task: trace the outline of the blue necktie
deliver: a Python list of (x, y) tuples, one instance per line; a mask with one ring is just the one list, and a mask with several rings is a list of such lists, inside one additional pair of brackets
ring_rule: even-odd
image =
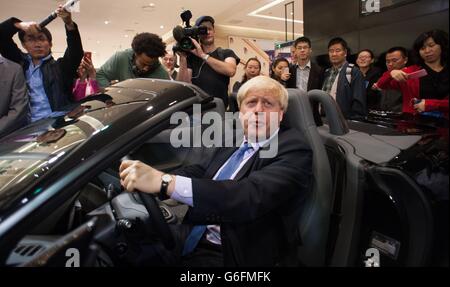
[[(223, 180), (230, 179), (233, 174), (241, 164), (245, 154), (249, 150), (253, 147), (247, 143), (244, 143), (231, 157), (222, 169), (218, 175), (215, 180)], [(183, 256), (192, 252), (195, 248), (206, 230), (207, 226), (205, 225), (196, 225), (192, 229), (185, 242), (183, 252), (182, 254)]]

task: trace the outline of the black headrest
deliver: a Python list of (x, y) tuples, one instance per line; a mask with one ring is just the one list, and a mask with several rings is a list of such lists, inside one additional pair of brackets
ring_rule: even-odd
[(304, 131), (308, 126), (315, 125), (314, 119), (310, 103), (308, 98), (306, 92), (296, 89), (287, 89), (289, 99), (288, 104), (288, 108), (284, 115), (282, 126), (290, 128), (294, 128), (300, 131)]

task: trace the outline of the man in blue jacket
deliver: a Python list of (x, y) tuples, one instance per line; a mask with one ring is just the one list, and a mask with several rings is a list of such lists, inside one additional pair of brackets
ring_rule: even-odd
[(346, 61), (347, 53), (349, 49), (345, 40), (338, 37), (329, 41), (328, 48), (329, 57), (332, 67), (326, 70), (322, 90), (326, 91), (332, 97), (336, 100), (345, 118), (352, 119), (364, 118), (367, 114), (367, 106), (365, 92), (364, 82), (362, 74), (358, 68)]
[[(23, 22), (16, 18), (11, 18), (0, 24), (0, 52), (4, 57), (21, 65), (23, 68), (27, 85), (29, 90), (30, 109), (29, 120), (32, 122), (54, 115), (62, 114), (67, 109), (64, 107), (71, 103), (72, 97), (72, 86), (74, 78), (76, 78), (76, 71), (83, 56), (83, 52), (81, 38), (77, 26), (72, 20), (71, 14), (60, 6), (56, 11), (57, 15), (62, 19), (65, 24), (67, 39), (67, 48), (63, 57), (55, 61), (51, 54), (52, 42), (52, 36), (48, 29), (33, 22)], [(19, 38), (23, 47), (27, 52), (26, 54), (21, 52), (13, 40), (13, 36), (18, 32)]]

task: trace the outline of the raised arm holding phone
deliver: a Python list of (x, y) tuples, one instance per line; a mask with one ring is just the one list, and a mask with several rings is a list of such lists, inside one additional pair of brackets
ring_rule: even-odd
[(89, 95), (99, 92), (100, 88), (96, 79), (96, 71), (92, 63), (92, 52), (85, 52), (82, 60), (78, 69), (79, 78), (76, 80), (73, 91), (74, 100), (78, 101)]
[(277, 58), (272, 64), (272, 70), (271, 77), (276, 80), (280, 83), (285, 87), (287, 87), (287, 82), (290, 78), (291, 75), (289, 69), (289, 62), (284, 58)]

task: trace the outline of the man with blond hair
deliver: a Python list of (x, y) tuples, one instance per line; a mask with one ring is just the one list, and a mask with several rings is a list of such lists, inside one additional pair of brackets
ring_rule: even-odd
[[(184, 234), (176, 237), (179, 241), (173, 254), (177, 263), (187, 266), (203, 267), (220, 266), (275, 266), (281, 264), (288, 254), (294, 253), (299, 241), (294, 237), (298, 215), (298, 208), (308, 193), (312, 171), (312, 152), (297, 131), (280, 125), (288, 104), (287, 90), (276, 81), (266, 76), (258, 76), (246, 82), (240, 89), (237, 96), (240, 113), (239, 119), (244, 131), (244, 138), (236, 148), (219, 148), (208, 163), (183, 168), (170, 175), (137, 161), (123, 161), (120, 167), (121, 184), (130, 192), (137, 190), (147, 193), (156, 194), (161, 193), (190, 207), (184, 222), (190, 224)], [(277, 155), (267, 159), (261, 156), (264, 150), (272, 143), (277, 144)]]

